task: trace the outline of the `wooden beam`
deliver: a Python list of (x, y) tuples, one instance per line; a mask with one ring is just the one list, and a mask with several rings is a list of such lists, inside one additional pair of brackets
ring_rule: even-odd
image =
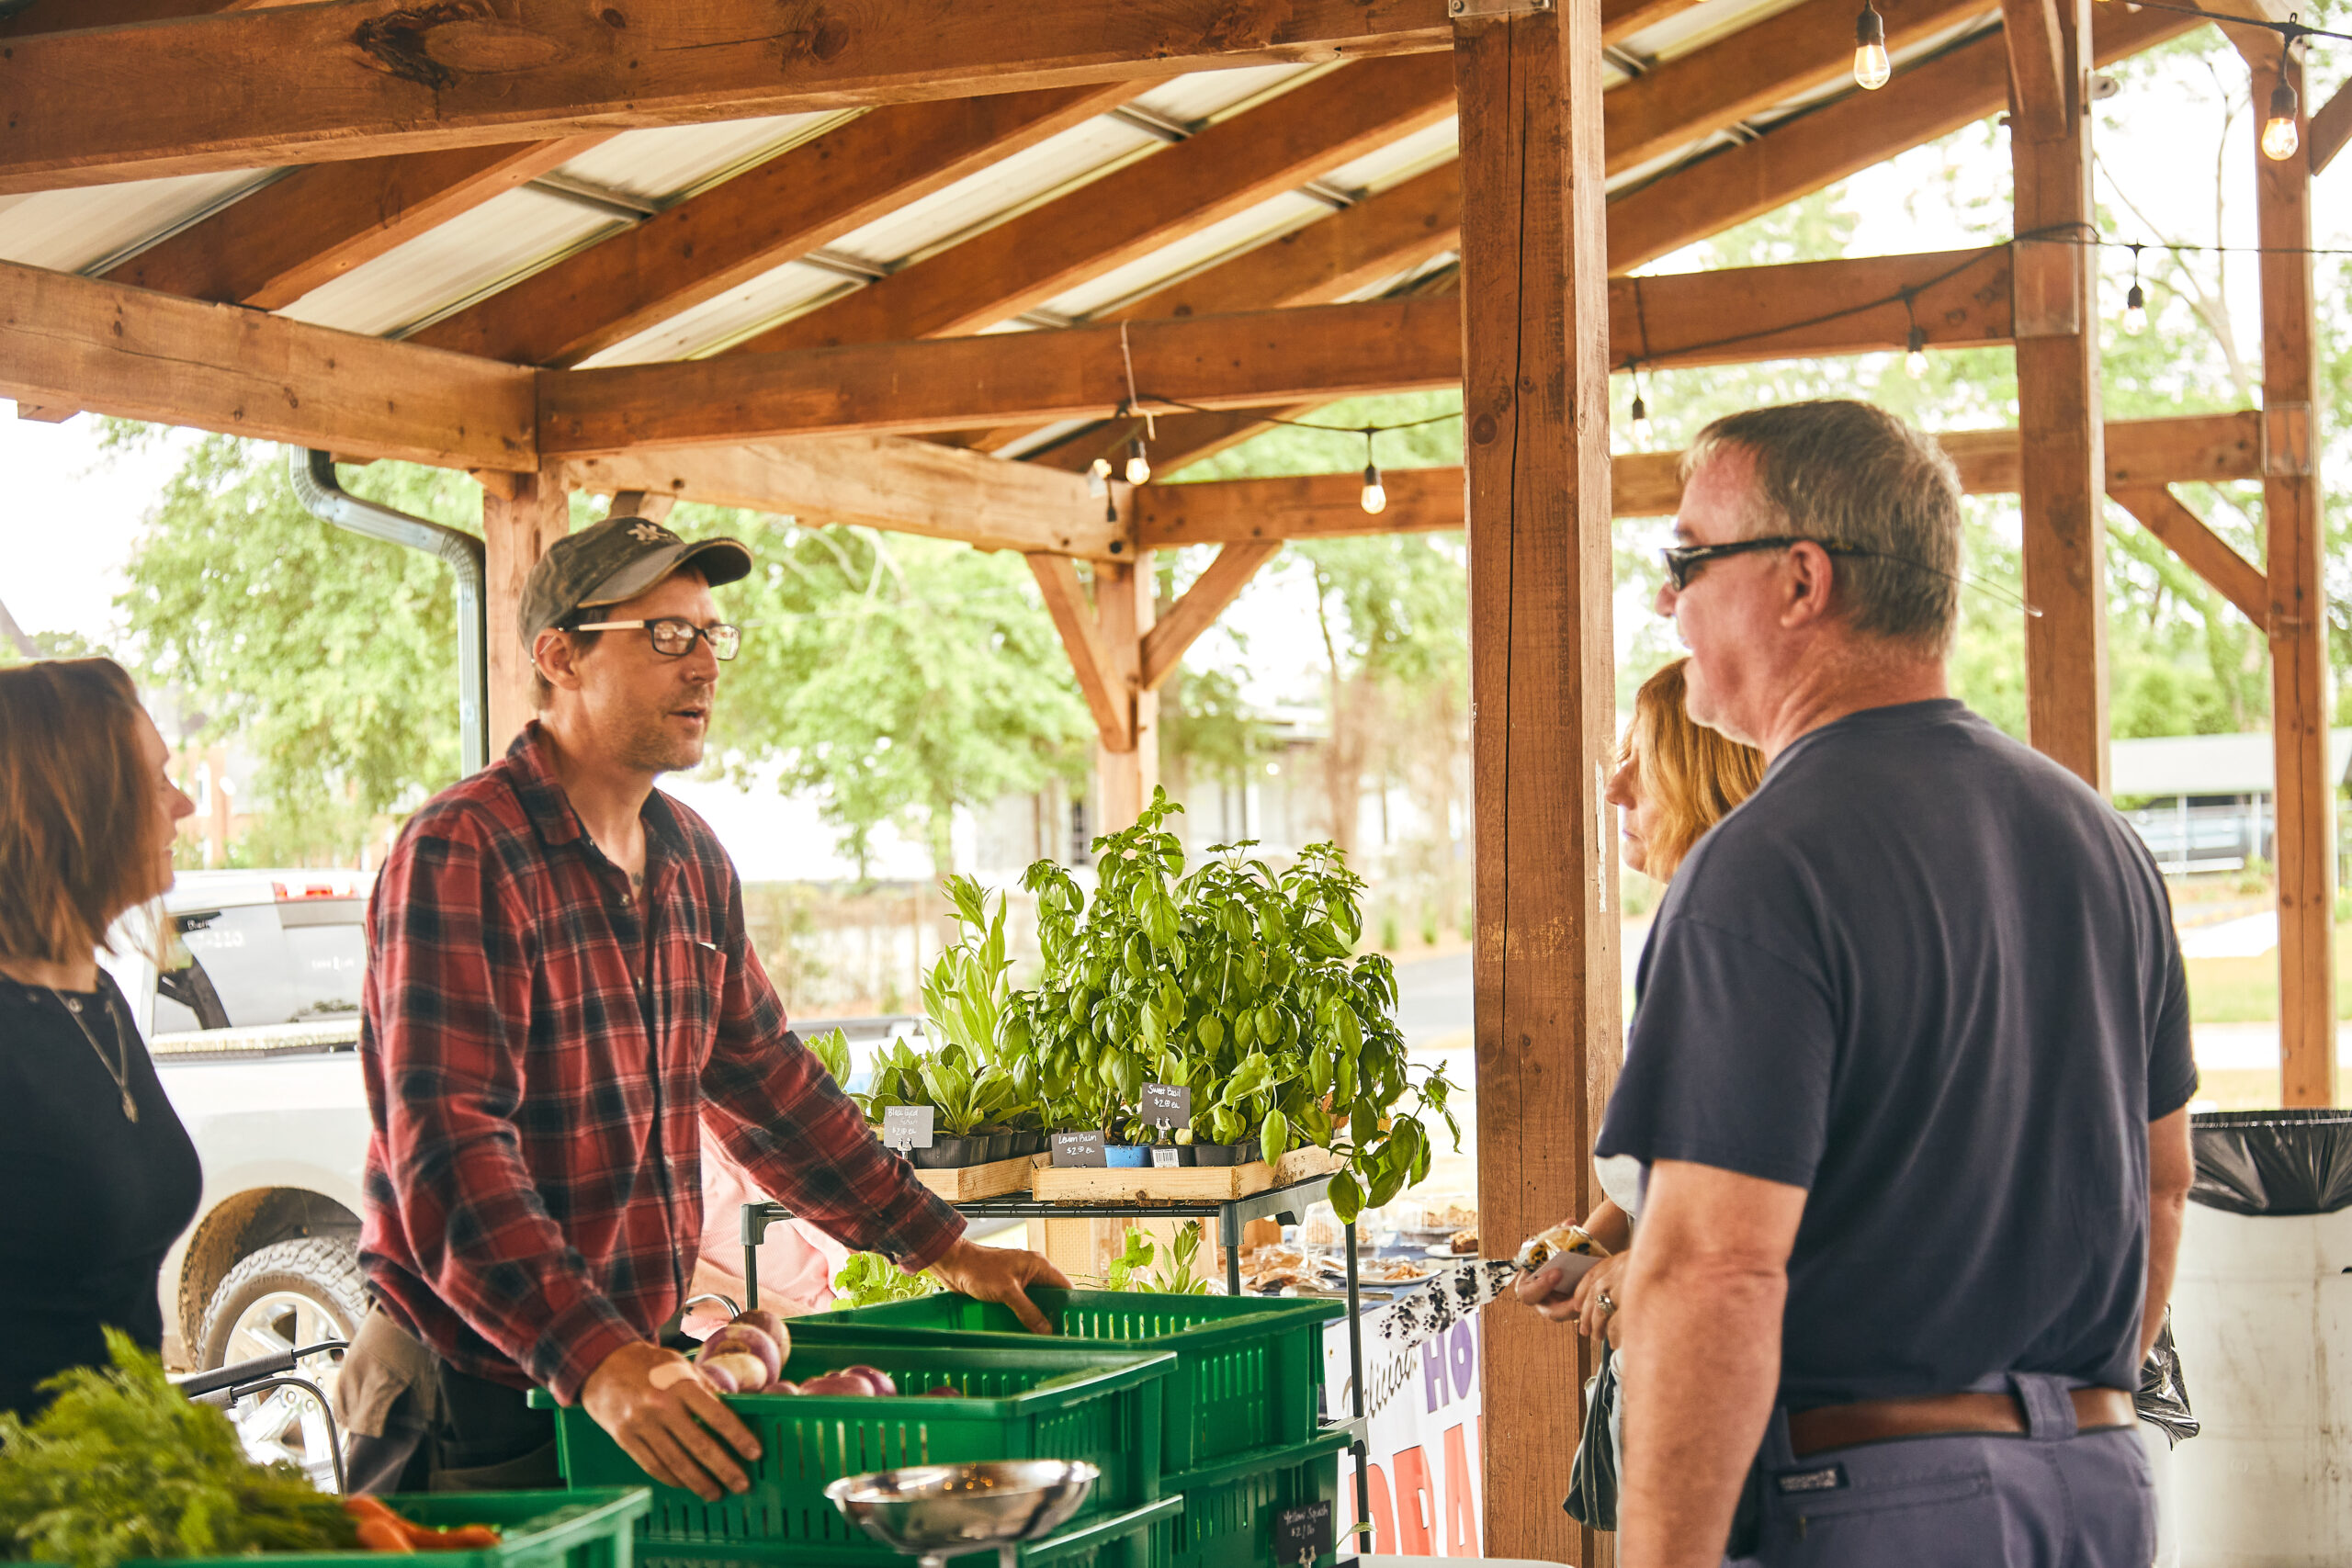
[[(2266, 447), (2264, 476), (2276, 791), (2277, 902), (2279, 928), (2281, 1090), (2288, 1107), (2324, 1107), (2335, 1103), (2334, 926), (2335, 782), (2329, 764), (2328, 615), (2324, 570), (2325, 530), (2317, 424), (2318, 385), (2310, 164), (2301, 156), (2275, 162), (2255, 152), (2261, 299)], [(2290, 59), (2285, 69), (2301, 99), (2306, 85), (2301, 66)]]
[(1097, 620), (1069, 557), (1057, 554), (1033, 553), (1026, 557), (1046, 607), (1070, 659), (1079, 685), (1097, 726), (1102, 748), (1112, 752), (1132, 748), (1132, 711), (1117, 676), (1115, 661), (1098, 627)]
[[(1388, 505), (1377, 517), (1361, 511), (1361, 479), (1354, 473), (1150, 485), (1135, 491), (1136, 549), (1457, 530), (1464, 526), (1463, 469), (1440, 468), (1384, 469)], [(2179, 482), (2219, 482), (2257, 477), (2261, 470), (2260, 415), (2248, 412), (2109, 423), (2105, 430), (2109, 490), (2120, 497)], [(1612, 513), (1619, 518), (1670, 515), (1679, 504), (1681, 453), (1618, 454), (1611, 461)], [(1965, 494), (2016, 493), (2020, 481), (2019, 434), (2013, 430), (1940, 433), (1936, 439), (1954, 459)]]
[[(2007, 102), (2007, 65), (2004, 40), (1996, 33), (1905, 70), (1883, 91), (1852, 94), (1770, 128), (1754, 141), (1694, 162), (1612, 201), (1609, 210), (1610, 266), (1623, 273), (1788, 203), (1906, 150), (1997, 113)], [(2101, 6), (2093, 35), (2098, 63), (2106, 64), (2204, 25), (2202, 18), (2168, 11)]]
[[(1566, 0), (1555, 10), (1456, 26), (1464, 198), (1462, 331), (1471, 640), (1476, 931), (1473, 960), (1479, 1203), (1485, 1235), (1513, 1237), (1587, 1212), (1595, 1191), (1589, 1152), (1616, 1069), (1620, 985), (1614, 842), (1602, 794), (1615, 737), (1611, 630), (1608, 339), (1599, 0)], [(1485, 1538), (1477, 1555), (1590, 1564), (1609, 1548), (1517, 1472), (1526, 1455), (1575, 1450), (1579, 1401), (1559, 1393), (1582, 1382), (1561, 1359), (1568, 1348), (1540, 1317), (1499, 1303), (1483, 1314)]]
[[(1799, 5), (1729, 33), (1719, 40), (1658, 66), (1607, 93), (1602, 102), (1608, 165), (1612, 175), (1689, 148), (1755, 114), (1852, 78), (1857, 5), (1851, 0), (1802, 0)], [(1921, 42), (1984, 12), (1983, 0), (1915, 0), (1914, 4), (1888, 6), (1885, 19), (1890, 48), (1897, 50)]]
[(82, 412), (79, 408), (69, 404), (44, 405), (17, 401), (15, 406), (16, 417), (21, 421), (39, 423), (62, 423)]
[(254, 191), (225, 209), (137, 254), (106, 275), (110, 281), (212, 301), (277, 310), (339, 276), (452, 219), (558, 167), (605, 140), (593, 136), (543, 141), (455, 149), (310, 166)]
[(530, 473), (484, 476), (482, 523), (485, 546), (485, 626), (488, 644), (490, 748), (492, 757), (501, 756), (532, 716), (534, 681), (530, 653), (520, 636), (520, 606), (529, 574), (550, 545), (569, 534), (570, 515), (566, 472), (560, 464), (550, 464)]
[(1373, 61), (1338, 70), (980, 233), (834, 302), (746, 341), (734, 353), (759, 353), (851, 343), (899, 341), (976, 332), (1019, 316), (1090, 277), (1140, 258), (1177, 239), (1241, 212), (1452, 113), (1452, 77), (1445, 56)]
[(2069, 80), (2069, 32), (2057, 0), (2003, 0), (2003, 35), (2010, 68), (2013, 135), (2033, 142), (2055, 141), (2072, 134), (2080, 101)]
[(1238, 597), (1260, 569), (1281, 550), (1281, 542), (1248, 542), (1228, 543), (1174, 605), (1168, 617), (1156, 623), (1142, 639), (1139, 680), (1143, 690), (1156, 690), (1180, 664), (1185, 652)]
[(2324, 170), (2352, 136), (2352, 83), (2339, 88), (2324, 106), (2310, 115), (2308, 121), (2308, 161), (2313, 176)]
[(2260, 629), (2267, 630), (2269, 623), (2269, 590), (2264, 572), (2217, 535), (2167, 487), (2151, 485), (2109, 492), (2154, 536)]
[(530, 276), (417, 334), (413, 341), (521, 363), (568, 367), (919, 199), (1124, 102), (1135, 90), (1127, 83), (889, 107), (876, 109)]
[[(891, 344), (863, 344), (549, 374), (541, 381), (546, 449), (576, 455), (826, 432), (956, 430), (986, 419), (1037, 421), (1109, 414), (1127, 400), (1125, 355), (1132, 352), (1137, 386), (1154, 407), (1241, 408), (1456, 383), (1461, 378), (1460, 306), (1444, 296)], [(1903, 348), (1914, 315), (1932, 344), (1957, 347), (2006, 342), (2007, 302), (2004, 247), (1986, 250), (1833, 261), (1624, 280), (1608, 286), (1614, 359), (1635, 355), (1653, 367), (1744, 362), (1763, 358)], [(1907, 287), (1921, 290), (1910, 315), (1896, 302), (1848, 315), (1833, 313)]]
[(584, 456), (649, 446), (729, 443), (793, 434), (951, 430), (986, 422), (1046, 421), (1111, 413), (1127, 400), (1121, 338), (1130, 341), (1136, 382), (1158, 409), (1178, 402), (1220, 407), (1453, 384), (1459, 374), (1459, 312), (1452, 299), (1320, 307), (1174, 321), (1077, 327), (1052, 333), (992, 334), (914, 344), (864, 344), (687, 362), (541, 373), (543, 439), (550, 451)]
[[(2095, 223), (2087, 62), (2077, 46), (2091, 36), (2093, 0), (2065, 0), (2052, 15), (2063, 101), (2042, 116), (2021, 116), (2011, 127), (2016, 232), (2065, 235), (2064, 242), (2018, 241), (2017, 348), (2025, 598), (2041, 612), (2025, 623), (2029, 735), (2032, 744), (2104, 794), (2108, 778), (2108, 682), (2102, 429), (2097, 277), (2088, 249), (2072, 241)], [(2031, 132), (2038, 120), (2047, 120), (2050, 138), (2038, 141)]]
[(17, 265), (0, 263), (0, 394), (39, 405), (58, 405), (296, 445), (450, 467), (522, 470), (536, 467), (532, 373), (503, 365), (345, 333), (236, 308), (203, 303)]
[(656, 524), (664, 522), (680, 499), (674, 492), (645, 490), (625, 490), (615, 492), (610, 499), (609, 517), (638, 517)]
[(810, 523), (860, 525), (959, 541), (984, 549), (1010, 549), (1113, 560), (1133, 552), (1126, 525), (1105, 520), (1103, 504), (1078, 477), (899, 437), (850, 435), (718, 446), (631, 451), (579, 460), (573, 467), (575, 487), (592, 492), (641, 491), (799, 518)]
[(1159, 787), (1158, 693), (1143, 686), (1141, 675), (1142, 642), (1153, 627), (1157, 585), (1148, 552), (1130, 564), (1098, 563), (1093, 570), (1096, 628), (1108, 660), (1107, 682), (1113, 698), (1120, 703), (1125, 727), (1124, 744), (1112, 745), (1107, 737), (1097, 756), (1098, 818), (1104, 832), (1132, 824)]
[(295, 3), (299, 0), (32, 0), (29, 5), (0, 20), (0, 39), (30, 37), (39, 34), (95, 28), (118, 28), (161, 20), (173, 20), (237, 9), (259, 8), (262, 5)]
[(226, 169), (348, 159), (446, 147), (1180, 74), (1197, 70), (1428, 51), (1445, 44), (1444, 0), (1305, 0), (1237, 7), (1230, 0), (1172, 0), (1148, 7), (1102, 5), (1099, 0), (983, 0), (921, 12), (897, 3), (845, 13), (781, 10), (770, 0), (619, 0), (601, 6), (516, 0), (492, 17), (476, 6), (403, 6), (391, 0), (322, 0), (321, 4), (17, 39), (0, 89), (0, 193)]
[(1613, 44), (1690, 8), (1698, 0), (1602, 0), (1602, 22), (1601, 41), (1605, 44)]

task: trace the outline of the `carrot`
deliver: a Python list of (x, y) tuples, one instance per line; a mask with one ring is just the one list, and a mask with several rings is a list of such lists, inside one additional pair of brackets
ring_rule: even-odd
[(495, 1527), (476, 1524), (456, 1527), (433, 1532), (434, 1539), (429, 1542), (420, 1539), (417, 1543), (421, 1549), (442, 1551), (467, 1551), (486, 1549), (499, 1545), (503, 1538)]
[(373, 1551), (393, 1553), (413, 1554), (416, 1549), (406, 1533), (395, 1525), (375, 1517), (368, 1517), (361, 1520), (356, 1529), (356, 1536), (359, 1545)]

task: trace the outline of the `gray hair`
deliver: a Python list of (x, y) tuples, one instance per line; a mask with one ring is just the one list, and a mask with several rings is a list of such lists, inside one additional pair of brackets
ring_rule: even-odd
[(1755, 461), (1756, 481), (1741, 523), (1743, 538), (1784, 534), (1848, 546), (1867, 554), (1834, 556), (1837, 591), (1855, 633), (1948, 652), (1957, 630), (1960, 559), (1960, 489), (1955, 467), (1935, 441), (1879, 408), (1849, 400), (1821, 400), (1753, 409), (1722, 418), (1702, 430), (1683, 458), (1683, 478), (1728, 447), (1746, 450)]

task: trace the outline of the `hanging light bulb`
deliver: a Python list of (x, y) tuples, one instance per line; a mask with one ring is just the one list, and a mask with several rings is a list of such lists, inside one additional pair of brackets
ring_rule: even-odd
[(1089, 467), (1087, 478), (1088, 491), (1091, 496), (1100, 497), (1108, 493), (1107, 482), (1113, 468), (1107, 459), (1097, 457)]
[(1926, 338), (1924, 329), (1915, 323), (1909, 330), (1906, 344), (1905, 369), (1911, 378), (1917, 380), (1924, 378), (1928, 369), (1928, 361), (1925, 353)]
[(2270, 98), (2268, 115), (2260, 137), (2260, 148), (2265, 156), (2273, 161), (2284, 161), (2293, 156), (2301, 144), (2297, 120), (2299, 106), (2296, 92), (2288, 80), (2283, 58), (2278, 80)]
[(1636, 446), (1647, 446), (1651, 441), (1653, 430), (1645, 398), (1637, 386), (1631, 406), (1632, 433)]
[(2142, 285), (2135, 281), (2128, 290), (2124, 318), (2124, 325), (2128, 335), (2138, 336), (2144, 333), (2148, 322), (2144, 291)]
[(1853, 72), (1857, 85), (1864, 90), (1875, 90), (1885, 85), (1891, 78), (1892, 69), (1886, 43), (1884, 19), (1871, 0), (1866, 0), (1856, 23), (1856, 45)]
[(1384, 512), (1387, 503), (1387, 496), (1377, 466), (1368, 463), (1363, 470), (1360, 504), (1364, 513), (1376, 515)]
[(1144, 485), (1149, 479), (1152, 471), (1142, 437), (1131, 437), (1125, 467), (1125, 476), (1128, 483), (1135, 485)]

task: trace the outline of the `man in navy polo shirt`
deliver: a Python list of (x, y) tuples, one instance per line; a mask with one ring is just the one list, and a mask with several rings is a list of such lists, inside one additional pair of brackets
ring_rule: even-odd
[(2186, 1107), (2195, 1089), (2183, 969), (2159, 873), (2138, 839), (2093, 789), (1949, 697), (1944, 665), (1956, 624), (1961, 507), (1953, 468), (1931, 441), (1866, 404), (1814, 401), (1723, 419), (1694, 446), (1660, 603), (1688, 645), (1690, 716), (1766, 752), (1766, 781), (1683, 861), (1645, 951), (1626, 1062), (1597, 1147), (1647, 1165), (1643, 1225), (1623, 1285), (1625, 1446), (1620, 1561), (1629, 1568), (1695, 1568), (1724, 1559), (1781, 1563), (2146, 1568), (2154, 1549), (2152, 1495), (2129, 1393), (2163, 1316), (2192, 1168)]

